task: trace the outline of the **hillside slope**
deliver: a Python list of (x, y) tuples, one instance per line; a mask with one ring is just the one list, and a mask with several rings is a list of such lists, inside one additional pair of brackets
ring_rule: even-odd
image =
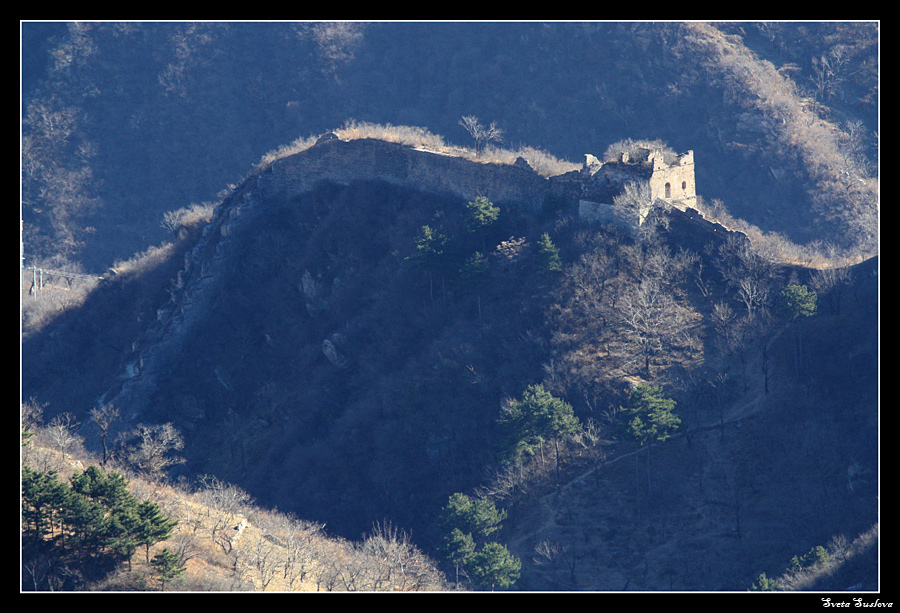
[(418, 22), (342, 23), (113, 22), (23, 23), (22, 169), (26, 264), (68, 263), (94, 273), (166, 239), (162, 216), (173, 209), (218, 200), (223, 186), (237, 184), (266, 153), (296, 137), (320, 134), (351, 119), (380, 125), (423, 125), (461, 145), (471, 142), (458, 120), (472, 114), (504, 130), (504, 146), (514, 149), (523, 143), (577, 163), (583, 155), (625, 138), (660, 138), (679, 151), (696, 150), (700, 191), (709, 201), (718, 200), (736, 217), (801, 244), (832, 243), (854, 256), (876, 252), (879, 71), (878, 22), (714, 22), (710, 23), (642, 22), (535, 23)]
[[(237, 186), (216, 209), (210, 222), (187, 232), (154, 265), (107, 280), (85, 304), (25, 339), (23, 346), (23, 393), (62, 411), (83, 415), (95, 404), (114, 403), (126, 417), (123, 429), (136, 422), (173, 423), (185, 434), (187, 461), (174, 476), (213, 475), (246, 489), (260, 504), (325, 524), (337, 535), (356, 539), (376, 521), (388, 521), (411, 532), (426, 551), (437, 552), (442, 538), (435, 519), (450, 493), (486, 489), (511, 511), (505, 537), (525, 564), (521, 586), (526, 589), (745, 589), (761, 571), (840, 532), (856, 535), (878, 521), (873, 479), (848, 489), (848, 466), (877, 477), (877, 265), (871, 260), (822, 295), (821, 313), (803, 323), (803, 362), (794, 362), (796, 339), (777, 318), (745, 328), (739, 345), (724, 345), (720, 304), (729, 304), (738, 323), (771, 301), (745, 303), (734, 282), (752, 271), (763, 280), (773, 300), (788, 283), (814, 283), (818, 272), (766, 262), (754, 254), (745, 238), (687, 211), (663, 210), (635, 236), (577, 219), (571, 204), (550, 211), (503, 200), (499, 220), (482, 234), (472, 232), (466, 198), (365, 178), (303, 182), (301, 189), (277, 189), (283, 159)], [(574, 440), (564, 460), (566, 487), (550, 498), (537, 497), (550, 483), (543, 464), (532, 458), (529, 475), (510, 490), (497, 490), (504, 402), (538, 381), (571, 402), (580, 419), (598, 426), (602, 440), (578, 452)], [(632, 384), (641, 380), (661, 385), (678, 400), (684, 436), (653, 448), (651, 499), (633, 499), (637, 463), (617, 457), (629, 449), (614, 416)], [(645, 354), (622, 314), (648, 288), (669, 307), (658, 323), (672, 330)], [(559, 542), (578, 563), (567, 580), (533, 566), (533, 549), (541, 541)], [(441, 259), (425, 268), (415, 263), (425, 225), (447, 236)], [(559, 248), (561, 270), (543, 268), (538, 245), (545, 232)], [(486, 254), (486, 269), (469, 266), (475, 252)], [(672, 568), (672, 549), (692, 572)], [(468, 162), (474, 174), (493, 171), (479, 162)]]
[[(866, 534), (879, 518), (878, 330), (873, 316), (877, 306), (872, 261), (856, 270), (858, 281), (852, 294), (843, 296), (843, 316), (822, 312), (804, 333), (810, 375), (803, 381), (794, 377), (792, 332), (786, 327), (767, 341), (775, 373), (764, 391), (758, 359), (746, 364), (752, 378), (748, 385), (697, 390), (681, 401), (679, 415), (695, 415), (683, 433), (652, 449), (652, 481), (644, 484), (648, 450), (625, 443), (608, 447), (603, 460), (573, 465), (563, 488), (524, 500), (511, 517), (517, 519), (510, 532), (511, 550), (533, 563), (524, 567), (521, 589), (681, 591), (747, 591), (762, 572), (773, 578), (789, 569), (790, 560), (820, 545), (834, 551), (834, 544)], [(876, 554), (870, 551), (867, 564), (844, 572), (839, 568), (810, 588), (824, 591), (879, 590)], [(720, 408), (705, 394), (719, 395)], [(686, 380), (704, 376), (696, 372), (683, 375)]]
[[(99, 467), (104, 474), (124, 477), (127, 491), (138, 500), (152, 503), (173, 526), (170, 535), (125, 558), (87, 546), (87, 553), (55, 538), (52, 532), (37, 542), (23, 537), (21, 588), (27, 592), (113, 591), (118, 592), (156, 591), (229, 592), (438, 591), (452, 589), (431, 560), (417, 549), (405, 532), (385, 523), (376, 523), (359, 540), (349, 541), (329, 535), (325, 527), (276, 510), (260, 508), (244, 490), (208, 475), (190, 484), (161, 483), (143, 474), (121, 473), (121, 466), (104, 465), (76, 443), (61, 453), (52, 423), (41, 423), (39, 412), (30, 414), (28, 432), (21, 450), (21, 465), (41, 474), (58, 474), (58, 481), (66, 486), (74, 476)], [(159, 572), (150, 561), (162, 551), (175, 553), (182, 572), (164, 585)]]

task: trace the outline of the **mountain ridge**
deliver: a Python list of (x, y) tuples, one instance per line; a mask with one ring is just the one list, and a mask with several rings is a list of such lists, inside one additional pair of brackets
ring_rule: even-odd
[[(477, 248), (465, 227), (465, 197), (437, 194), (377, 180), (311, 181), (295, 192), (274, 180), (280, 173), (278, 160), (270, 177), (265, 168), (230, 191), (206, 222), (189, 228), (157, 268), (112, 276), (96, 293), (97, 305), (124, 291), (143, 296), (137, 318), (143, 330), (130, 337), (130, 349), (119, 353), (120, 366), (96, 380), (94, 392), (69, 393), (68, 404), (87, 395), (93, 403), (117, 405), (133, 421), (174, 422), (185, 434), (190, 448), (182, 476), (215, 471), (222, 478), (246, 486), (260, 503), (328, 524), (345, 537), (357, 536), (374, 517), (412, 529), (431, 551), (439, 540), (432, 521), (448, 493), (484, 485), (484, 469), (493, 463), (500, 400), (520, 393), (523, 381), (547, 378), (552, 359), (562, 360), (572, 341), (552, 339), (551, 302), (567, 295), (553, 280), (533, 273), (526, 257), (490, 265), (492, 283), (475, 293), (456, 278), (430, 296), (426, 279), (409, 261), (420, 226), (438, 221), (459, 244)], [(692, 210), (659, 209), (660, 218), (647, 224), (658, 236), (644, 244), (609, 227), (579, 219), (571, 202), (553, 213), (507, 202), (491, 244), (505, 236), (522, 237), (526, 246), (548, 229), (559, 242), (567, 270), (592, 252), (585, 240), (613, 241), (624, 273), (629, 259), (656, 244), (695, 251), (705, 263), (704, 291), (724, 296), (725, 283), (715, 270), (720, 250), (750, 244), (745, 236), (725, 229)], [(54, 355), (52, 345), (74, 349), (85, 342), (89, 319), (72, 312), (34, 346), (26, 340), (24, 353)], [(598, 353), (596, 367), (607, 379), (591, 402), (615, 403), (621, 385), (647, 375), (628, 375), (624, 363), (607, 373)], [(675, 389), (682, 366), (674, 369), (663, 356), (655, 377)], [(516, 520), (506, 533), (533, 547), (534, 530)], [(347, 369), (323, 351), (326, 341), (346, 356)], [(29, 392), (43, 386), (33, 369), (23, 383)], [(794, 265), (785, 268), (805, 281), (815, 272)], [(546, 587), (529, 569), (522, 587)], [(81, 360), (87, 364), (104, 339), (95, 338)], [(304, 158), (285, 158), (284, 168), (316, 154), (315, 146)], [(508, 502), (521, 513), (528, 499)], [(701, 292), (686, 285), (682, 290), (701, 299)], [(475, 174), (487, 165), (468, 161)], [(444, 157), (417, 151), (429, 161)], [(592, 404), (577, 404), (583, 416)], [(734, 577), (718, 586), (735, 586)], [(87, 316), (96, 305), (82, 306)], [(516, 550), (525, 559), (529, 548)]]
[[(156, 374), (165, 371), (165, 356), (178, 352), (180, 341), (215, 303), (217, 288), (223, 274), (233, 265), (235, 256), (229, 248), (230, 237), (266, 214), (265, 202), (287, 200), (312, 191), (317, 183), (331, 183), (346, 186), (355, 182), (381, 182), (426, 193), (459, 199), (460, 204), (484, 195), (503, 207), (522, 207), (528, 214), (537, 215), (548, 198), (553, 198), (556, 214), (577, 215), (578, 188), (574, 192), (569, 178), (561, 185), (554, 182), (554, 177), (542, 178), (528, 166), (470, 160), (457, 156), (428, 151), (421, 148), (372, 138), (342, 140), (332, 133), (327, 133), (310, 148), (273, 161), (233, 189), (216, 209), (197, 242), (184, 257), (184, 267), (177, 272), (168, 302), (156, 310), (157, 323), (150, 326), (145, 340), (135, 343), (135, 350), (125, 366), (123, 390), (99, 400), (100, 404), (121, 403), (138, 406), (150, 397), (145, 386), (152, 385)], [(669, 213), (682, 238), (697, 234), (692, 244), (703, 245), (727, 240), (727, 236), (747, 236), (706, 219), (696, 209), (672, 207)]]

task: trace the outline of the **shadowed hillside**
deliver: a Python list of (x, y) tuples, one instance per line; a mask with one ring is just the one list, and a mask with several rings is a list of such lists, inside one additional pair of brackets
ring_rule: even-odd
[[(186, 485), (217, 478), (246, 492), (262, 508), (280, 511), (353, 543), (378, 525), (398, 527), (462, 589), (491, 589), (494, 580), (448, 534), (448, 500), (461, 493), (502, 510), (491, 544), (515, 557), (513, 590), (744, 591), (778, 576), (778, 589), (878, 589), (879, 456), (877, 190), (870, 145), (872, 23), (840, 26), (669, 24), (283, 24), (71, 24), (49, 41), (48, 78), (31, 80), (23, 136), (23, 213), (27, 262), (56, 272), (32, 295), (23, 284), (22, 395), (52, 418), (71, 413), (90, 452), (115, 441), (111, 461), (140, 472), (120, 435), (150, 423), (183, 436), (182, 458), (159, 478)], [(642, 202), (638, 187), (624, 189), (605, 205), (641, 212), (622, 223), (579, 215), (595, 159), (648, 141), (661, 152), (692, 150), (696, 160), (696, 208), (663, 200)], [(423, 128), (390, 125), (400, 120), (466, 138), (459, 118), (472, 113), (502, 123), (504, 140), (476, 151)], [(800, 87), (839, 49), (850, 78)], [(90, 418), (91, 409), (115, 406), (119, 417), (106, 433)], [(655, 393), (656, 412), (642, 414), (637, 395)], [(507, 109), (518, 82), (536, 87)], [(322, 138), (283, 138), (299, 125)], [(83, 282), (70, 281), (85, 269), (107, 271)], [(445, 79), (425, 80), (410, 59)]]
[[(874, 483), (848, 490), (847, 471), (853, 464), (876, 476), (877, 272), (872, 261), (827, 284), (822, 271), (782, 265), (759, 258), (745, 237), (681, 209), (658, 209), (635, 235), (575, 217), (571, 207), (548, 211), (505, 201), (495, 221), (477, 233), (465, 198), (413, 190), (381, 181), (318, 182), (296, 193), (272, 188), (277, 172), (263, 170), (223, 200), (209, 223), (184, 232), (169, 257), (105, 281), (85, 305), (30, 336), (23, 347), (25, 393), (60, 410), (83, 412), (94, 403), (117, 405), (124, 414), (123, 429), (136, 422), (171, 423), (185, 434), (187, 462), (174, 473), (189, 478), (211, 473), (246, 490), (259, 502), (329, 526), (337, 535), (355, 539), (376, 521), (389, 521), (417, 535), (417, 542), (437, 556), (442, 539), (436, 518), (452, 492), (478, 492), (509, 507), (511, 522), (502, 534), (524, 562), (524, 589), (745, 589), (765, 567), (840, 533), (860, 534), (876, 521)], [(510, 464), (502, 452), (509, 433), (503, 406), (534, 382), (569, 400), (586, 430), (563, 445), (562, 491), (549, 495), (553, 473), (541, 454)], [(633, 480), (642, 456), (624, 434), (618, 411), (633, 383), (653, 382), (677, 399), (682, 433), (655, 449), (647, 486)], [(795, 328), (777, 311), (778, 295), (800, 283), (821, 289), (821, 311)], [(675, 586), (672, 568), (650, 571), (651, 562), (671, 547), (703, 550), (706, 571)], [(534, 547), (554, 541), (589, 567), (565, 579), (533, 567)], [(624, 567), (620, 557), (605, 558), (621, 537), (634, 547), (645, 530), (651, 535)], [(423, 251), (423, 228), (435, 228), (443, 238), (440, 251)], [(109, 365), (76, 375), (57, 358), (62, 350), (76, 363)], [(541, 257), (546, 235), (560, 258), (553, 268)], [(563, 527), (571, 525), (586, 535), (577, 548)], [(644, 333), (630, 314), (657, 318)], [(792, 508), (775, 523), (763, 509)], [(716, 561), (716, 555), (743, 560), (737, 567)], [(741, 282), (750, 276), (758, 283), (752, 296)], [(597, 517), (595, 495), (611, 506)]]

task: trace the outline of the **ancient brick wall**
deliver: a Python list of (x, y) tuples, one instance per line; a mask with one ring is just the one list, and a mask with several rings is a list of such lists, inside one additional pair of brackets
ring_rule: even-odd
[(301, 152), (276, 161), (265, 173), (261, 183), (266, 190), (266, 196), (289, 196), (307, 191), (318, 181), (328, 181), (345, 184), (355, 181), (378, 180), (401, 186), (428, 192), (451, 195), (470, 201), (479, 196), (485, 196), (496, 204), (507, 203), (519, 203), (536, 211), (549, 187), (549, 181), (532, 170), (521, 166), (490, 163), (481, 163), (458, 157), (373, 139), (348, 140), (329, 139)]
[(539, 175), (525, 164), (512, 165), (481, 162), (375, 139), (342, 140), (332, 135), (306, 150), (275, 161), (259, 178), (265, 197), (288, 197), (310, 190), (318, 180), (345, 184), (352, 182), (377, 180), (417, 190), (455, 196), (467, 201), (483, 195), (496, 204), (516, 204), (538, 211), (548, 194), (563, 200), (576, 211), (581, 201), (610, 205), (623, 184), (631, 180), (648, 183), (651, 191), (651, 202), (660, 199), (689, 206), (696, 202), (693, 151), (682, 154), (671, 164), (666, 164), (661, 153), (647, 150), (645, 158), (598, 164), (593, 156), (586, 156), (585, 169), (548, 179)]

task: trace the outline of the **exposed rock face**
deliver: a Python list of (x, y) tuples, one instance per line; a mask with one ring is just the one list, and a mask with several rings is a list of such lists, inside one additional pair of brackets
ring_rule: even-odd
[(323, 352), (330, 362), (341, 369), (348, 369), (350, 366), (350, 362), (346, 356), (338, 349), (343, 344), (344, 338), (339, 334), (334, 334), (332, 337), (323, 341)]

